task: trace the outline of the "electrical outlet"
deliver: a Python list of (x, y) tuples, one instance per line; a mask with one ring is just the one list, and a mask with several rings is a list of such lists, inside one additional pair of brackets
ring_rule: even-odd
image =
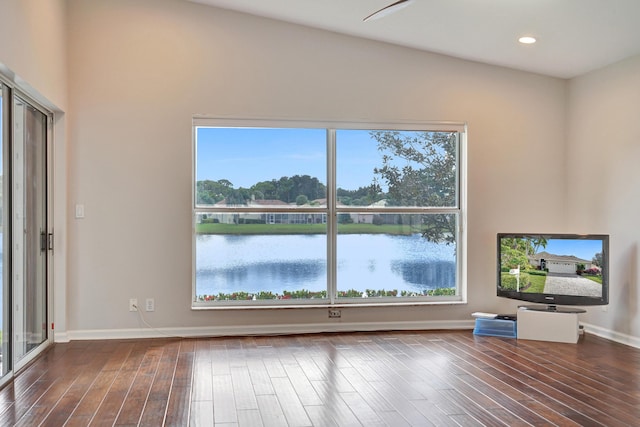
[(341, 318), (341, 310), (333, 309), (329, 309), (328, 312), (328, 317), (331, 318)]
[(146, 301), (145, 309), (147, 312), (151, 312), (155, 310), (155, 305), (154, 298), (147, 298)]
[(138, 303), (136, 298), (130, 298), (129, 301), (129, 310), (130, 312), (134, 312), (138, 310), (137, 309)]

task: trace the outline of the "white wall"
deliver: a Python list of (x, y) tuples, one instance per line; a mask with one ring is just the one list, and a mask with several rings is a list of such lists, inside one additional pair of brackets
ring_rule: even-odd
[(529, 230), (562, 231), (565, 216), (564, 157), (566, 81), (470, 62), (174, 0), (70, 0), (69, 5), (69, 92), (71, 105), (69, 211), (75, 203), (85, 204), (86, 219), (70, 220), (67, 314), (70, 337), (89, 336), (143, 326), (127, 308), (129, 298), (155, 297), (156, 311), (145, 315), (150, 323), (160, 328), (229, 327), (247, 325), (298, 325), (328, 323), (326, 310), (191, 311), (190, 307), (191, 285), (191, 117), (197, 113), (215, 116), (358, 120), (442, 120), (465, 121), (469, 124), (468, 306), (344, 308), (341, 322), (418, 322), (470, 320), (470, 312), (496, 309), (510, 304), (495, 298), (495, 234), (500, 231)]
[(640, 322), (638, 284), (638, 241), (640, 237), (639, 213), (640, 209), (640, 173), (638, 167), (640, 156), (640, 55), (571, 80), (569, 85), (568, 110), (567, 172), (568, 194), (568, 226), (578, 231), (607, 233), (611, 235), (610, 304), (605, 313), (600, 307), (590, 309), (584, 320), (599, 328), (615, 331), (618, 339), (640, 343)]
[[(452, 120), (469, 122), (469, 305), (450, 307), (376, 308), (344, 310), (343, 322), (448, 322), (466, 319), (475, 310), (511, 311), (516, 303), (494, 298), (495, 233), (501, 231), (563, 231), (611, 233), (611, 304), (606, 312), (592, 307), (584, 318), (596, 330), (612, 331), (615, 338), (637, 342), (639, 335), (637, 278), (638, 258), (636, 223), (640, 175), (636, 171), (640, 133), (640, 57), (636, 57), (568, 82), (411, 50), (171, 0), (31, 0), (3, 0), (0, 18), (0, 70), (28, 93), (56, 112), (56, 326), (65, 336), (99, 336), (110, 330), (135, 329), (142, 326), (126, 308), (128, 297), (155, 296), (157, 308), (147, 319), (159, 327), (176, 327), (309, 324), (326, 323), (326, 311), (191, 312), (190, 308), (190, 217), (191, 117), (198, 112), (214, 116), (360, 120)], [(74, 221), (66, 212), (76, 203), (85, 203), (88, 218)], [(66, 116), (60, 112), (71, 109), (72, 124), (67, 153)], [(67, 94), (67, 69), (71, 84)]]
[(67, 183), (66, 166), (67, 162), (66, 131), (67, 79), (66, 0), (2, 0), (0, 11), (0, 73), (15, 87), (54, 113), (54, 127), (52, 156), (54, 165), (51, 171), (56, 202), (52, 209), (52, 219), (49, 230), (55, 230), (54, 244), (56, 253), (50, 273), (58, 287), (51, 289), (56, 308), (50, 320), (63, 330), (66, 330), (66, 201)]
[(67, 95), (66, 78), (66, 35), (65, 31), (66, 5), (65, 0), (2, 0), (0, 19), (0, 69), (5, 75), (14, 80), (21, 89), (25, 89), (30, 95), (50, 108), (57, 110), (65, 110)]

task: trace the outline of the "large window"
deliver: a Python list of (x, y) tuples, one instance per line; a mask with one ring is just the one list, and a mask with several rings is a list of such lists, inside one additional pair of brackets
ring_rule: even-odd
[(193, 301), (195, 307), (247, 305), (418, 303), (464, 301), (464, 126), (460, 124), (381, 126), (292, 126), (288, 123), (253, 123), (251, 128), (240, 122), (222, 122), (202, 119), (194, 121), (194, 248)]

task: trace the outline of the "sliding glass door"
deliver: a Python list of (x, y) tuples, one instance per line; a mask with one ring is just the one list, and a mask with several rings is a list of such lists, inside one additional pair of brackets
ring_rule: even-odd
[(0, 134), (1, 138), (0, 161), (0, 275), (2, 279), (0, 295), (0, 383), (9, 378), (11, 373), (23, 366), (43, 348), (42, 344), (48, 341), (48, 271), (49, 241), (50, 237), (47, 226), (47, 174), (48, 116), (33, 104), (14, 94), (10, 86), (0, 83)]
[(11, 246), (10, 219), (11, 214), (10, 207), (10, 179), (7, 175), (11, 158), (10, 153), (10, 125), (10, 98), (7, 87), (0, 83), (0, 135), (2, 143), (0, 149), (0, 235), (0, 276), (2, 283), (0, 294), (0, 332), (1, 336), (0, 359), (0, 374), (3, 378), (9, 371), (11, 367), (10, 341), (11, 337), (11, 320), (12, 316), (11, 305), (11, 270), (10, 266), (11, 254), (10, 250)]
[(46, 208), (46, 162), (47, 116), (20, 98), (14, 97), (13, 113), (14, 131), (12, 148), (13, 152), (12, 178), (13, 238), (12, 266), (13, 270), (14, 330), (15, 339), (14, 348), (14, 359), (17, 364), (29, 352), (47, 339), (47, 258), (48, 240)]

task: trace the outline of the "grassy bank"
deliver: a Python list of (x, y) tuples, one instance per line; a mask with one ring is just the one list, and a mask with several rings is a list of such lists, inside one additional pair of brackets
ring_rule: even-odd
[[(326, 224), (220, 224), (196, 224), (196, 234), (250, 235), (289, 234), (326, 234), (327, 229)], [(407, 225), (385, 225), (363, 224), (340, 224), (338, 228), (340, 234), (379, 234), (408, 235), (420, 232), (418, 227)]]
[(597, 275), (593, 275), (583, 274), (582, 277), (586, 278), (595, 282), (602, 284), (602, 276)]

